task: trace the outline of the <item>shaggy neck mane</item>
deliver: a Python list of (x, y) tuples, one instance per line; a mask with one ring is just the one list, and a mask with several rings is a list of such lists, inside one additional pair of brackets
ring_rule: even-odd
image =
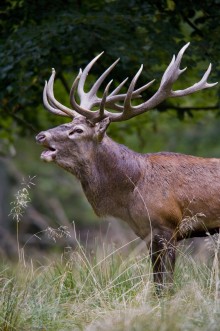
[(101, 143), (97, 144), (97, 145), (89, 159), (83, 159), (84, 165), (80, 167), (81, 171), (78, 177), (81, 183), (87, 198), (93, 207), (97, 214), (99, 214), (100, 197), (104, 200), (112, 197), (116, 195), (124, 195), (126, 191), (132, 191), (141, 175), (140, 166), (140, 154), (132, 152), (126, 147), (115, 142), (105, 135)]

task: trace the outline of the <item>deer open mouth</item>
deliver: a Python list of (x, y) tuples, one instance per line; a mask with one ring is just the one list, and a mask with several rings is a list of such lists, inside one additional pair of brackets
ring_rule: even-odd
[(55, 148), (51, 147), (47, 147), (47, 149), (42, 152), (41, 155), (41, 159), (47, 162), (49, 162), (53, 161), (56, 157), (56, 152), (57, 150)]

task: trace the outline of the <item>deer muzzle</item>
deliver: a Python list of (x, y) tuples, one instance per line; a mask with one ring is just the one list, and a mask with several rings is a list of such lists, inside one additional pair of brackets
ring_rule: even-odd
[(36, 142), (40, 144), (46, 148), (41, 154), (41, 159), (45, 161), (46, 162), (51, 162), (55, 160), (56, 156), (56, 152), (57, 152), (56, 148), (53, 147), (49, 142), (48, 135), (50, 135), (46, 132), (40, 132), (36, 137)]

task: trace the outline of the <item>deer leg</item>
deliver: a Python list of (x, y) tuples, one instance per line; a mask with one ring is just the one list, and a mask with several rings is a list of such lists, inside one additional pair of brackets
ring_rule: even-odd
[(149, 248), (150, 248), (150, 254), (152, 263), (153, 271), (153, 278), (156, 285), (158, 292), (162, 289), (167, 288), (171, 286), (173, 282), (173, 275), (175, 263), (175, 239), (171, 236), (166, 234), (166, 235), (162, 234), (162, 235), (156, 234), (153, 238)]

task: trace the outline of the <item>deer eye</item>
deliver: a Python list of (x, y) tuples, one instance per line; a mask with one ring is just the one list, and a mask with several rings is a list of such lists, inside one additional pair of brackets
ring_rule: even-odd
[(81, 128), (75, 128), (77, 129), (73, 129), (73, 130), (69, 132), (69, 136), (74, 135), (76, 133), (80, 134), (84, 132), (83, 131)]
[(79, 133), (83, 133), (83, 130), (79, 128), (77, 129), (75, 129), (74, 132)]

